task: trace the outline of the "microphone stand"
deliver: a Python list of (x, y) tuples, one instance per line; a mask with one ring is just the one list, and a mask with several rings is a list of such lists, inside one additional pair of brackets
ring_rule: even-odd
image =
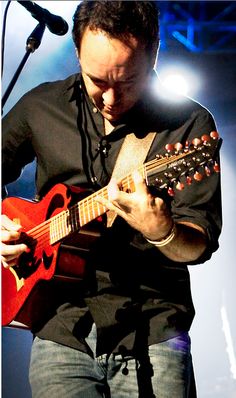
[(30, 54), (32, 53), (40, 46), (41, 42), (45, 29), (46, 25), (43, 23), (39, 23), (29, 36), (26, 42), (26, 52), (11, 81), (4, 94), (2, 98), (2, 110), (4, 106), (16, 82)]

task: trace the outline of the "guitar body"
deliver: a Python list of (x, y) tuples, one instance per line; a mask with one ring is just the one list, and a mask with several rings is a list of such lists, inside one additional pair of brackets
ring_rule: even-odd
[[(29, 245), (30, 249), (29, 253), (23, 253), (19, 258), (17, 264), (9, 268), (2, 267), (2, 325), (8, 325), (13, 319), (17, 320), (17, 314), (36, 285), (41, 280), (49, 280), (54, 276), (56, 269), (64, 278), (68, 269), (72, 266), (69, 276), (76, 273), (79, 277), (83, 276), (85, 264), (85, 260), (79, 257), (77, 252), (73, 256), (73, 251), (69, 250), (70, 246), (64, 246), (59, 242), (52, 244), (50, 243), (49, 230), (47, 220), (67, 209), (80, 197), (85, 195), (86, 191), (79, 188), (72, 187), (70, 188), (62, 184), (58, 184), (39, 202), (33, 202), (19, 198), (6, 198), (2, 204), (2, 212), (9, 217), (22, 225), (22, 236), (21, 241)], [(41, 225), (35, 234), (34, 228)]]

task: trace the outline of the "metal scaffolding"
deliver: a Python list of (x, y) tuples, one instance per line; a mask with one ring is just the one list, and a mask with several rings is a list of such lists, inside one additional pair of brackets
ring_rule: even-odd
[(158, 4), (160, 11), (160, 28), (161, 46), (162, 50), (169, 50), (175, 48), (181, 50), (181, 49), (197, 53), (236, 53), (236, 1), (171, 1), (159, 1)]

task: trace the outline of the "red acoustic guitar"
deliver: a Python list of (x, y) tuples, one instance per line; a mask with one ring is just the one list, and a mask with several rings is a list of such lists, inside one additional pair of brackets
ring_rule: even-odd
[[(76, 236), (83, 245), (84, 241), (88, 246), (88, 240), (96, 238), (96, 232), (87, 232), (84, 226), (90, 226), (104, 214), (107, 210), (104, 206), (98, 203), (96, 199), (98, 195), (107, 198), (107, 186), (96, 192), (84, 197), (85, 192), (77, 188), (66, 186), (58, 183), (40, 202), (33, 202), (19, 198), (6, 198), (2, 204), (3, 214), (23, 225), (20, 241), (28, 245), (29, 251), (20, 256), (16, 265), (9, 268), (2, 267), (2, 325), (8, 325), (12, 320), (17, 319), (17, 315), (37, 284), (41, 280), (49, 280), (58, 272), (68, 276), (74, 274), (82, 278), (86, 260), (82, 256), (77, 256), (76, 269), (70, 270), (71, 261), (60, 261), (60, 250), (61, 244), (66, 238)], [(159, 189), (167, 189), (170, 195), (174, 195), (175, 189), (183, 190), (185, 183), (191, 184), (192, 180), (200, 181), (205, 173), (208, 177), (212, 172), (219, 172), (219, 167), (215, 160), (215, 155), (218, 151), (221, 140), (217, 132), (213, 132), (209, 135), (194, 139), (191, 145), (187, 144), (183, 147), (180, 143), (173, 145), (169, 143), (166, 147), (167, 153), (163, 156), (159, 156), (138, 168), (149, 186), (155, 186)], [(119, 182), (120, 189), (127, 192), (134, 192), (135, 189), (131, 173)], [(64, 269), (60, 269), (60, 263), (64, 263)]]

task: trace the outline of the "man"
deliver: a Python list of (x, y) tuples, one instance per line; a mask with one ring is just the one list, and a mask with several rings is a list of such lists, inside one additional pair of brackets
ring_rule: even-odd
[[(194, 182), (182, 190), (174, 189), (176, 195), (170, 196), (163, 190), (148, 188), (140, 172), (133, 173), (134, 192), (121, 190), (111, 175), (119, 152), (125, 138), (133, 133), (140, 142), (152, 132), (156, 133), (145, 160), (153, 160), (157, 154), (165, 152), (165, 146), (170, 143), (185, 143), (215, 130), (215, 123), (210, 113), (200, 105), (186, 98), (178, 103), (165, 95), (153, 70), (159, 44), (158, 33), (158, 13), (155, 2), (130, 1), (83, 1), (78, 7), (74, 16), (73, 37), (81, 67), (81, 74), (70, 76), (65, 80), (41, 85), (25, 95), (3, 120), (3, 183), (7, 184), (18, 177), (23, 166), (37, 157), (36, 184), (38, 197), (42, 198), (57, 182), (85, 187), (95, 190), (108, 184), (108, 197), (97, 194), (95, 201), (118, 215), (111, 227), (107, 228), (90, 248), (86, 266), (88, 271), (82, 283), (74, 283), (52, 280), (41, 285), (41, 294), (48, 307), (31, 327), (36, 337), (33, 344), (30, 371), (30, 380), (34, 397), (162, 397), (196, 397), (191, 355), (189, 331), (194, 315), (187, 265), (204, 263), (218, 247), (218, 239), (221, 228), (221, 208), (219, 174), (213, 173), (200, 183)], [(20, 226), (5, 216), (3, 220), (3, 238), (2, 260), (5, 267), (15, 264), (17, 257), (29, 248), (24, 243), (8, 244), (20, 237)], [(157, 94), (153, 91), (154, 84), (160, 88)]]

